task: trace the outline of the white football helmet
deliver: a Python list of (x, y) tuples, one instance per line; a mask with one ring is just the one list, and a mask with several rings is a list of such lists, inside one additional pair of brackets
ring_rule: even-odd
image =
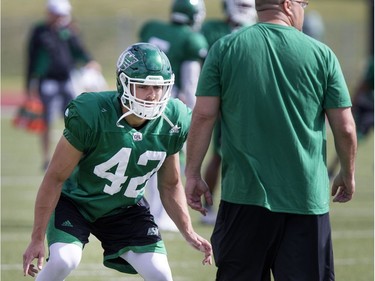
[(255, 7), (255, 0), (223, 0), (224, 10), (224, 11), (226, 15), (231, 21), (240, 26), (252, 25), (253, 24), (257, 22), (257, 13)]

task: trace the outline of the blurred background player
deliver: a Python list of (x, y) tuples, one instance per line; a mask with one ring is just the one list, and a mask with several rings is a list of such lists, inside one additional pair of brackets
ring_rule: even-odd
[[(225, 16), (225, 20), (219, 19), (211, 19), (206, 21), (202, 26), (201, 32), (206, 38), (210, 47), (220, 38), (237, 30), (242, 27), (252, 25), (257, 22), (257, 13), (255, 7), (255, 0), (223, 0), (222, 5)], [(212, 139), (212, 154), (208, 162), (207, 168), (204, 173), (204, 179), (209, 187), (213, 197), (217, 187), (219, 177), (221, 162), (220, 144), (221, 140), (221, 132), (220, 121), (216, 122)], [(204, 224), (214, 225), (216, 218), (216, 212), (212, 206), (206, 204), (207, 214), (201, 217), (201, 222)]]
[(140, 30), (139, 36), (141, 41), (151, 43), (157, 46), (166, 53), (170, 61), (176, 76), (175, 85), (173, 89), (172, 96), (180, 99), (192, 109), (195, 103), (195, 92), (202, 62), (206, 56), (208, 47), (206, 40), (198, 31), (205, 17), (205, 4), (203, 0), (192, 1), (188, 0), (174, 0), (172, 4), (169, 22), (153, 20), (145, 23)]
[(306, 12), (304, 21), (302, 29), (303, 32), (313, 38), (322, 42), (324, 41), (325, 27), (323, 19), (319, 12), (315, 10), (311, 10), (311, 11)]
[[(374, 125), (374, 57), (369, 55), (368, 61), (365, 67), (365, 70), (359, 82), (352, 98), (352, 102), (353, 104), (352, 108), (353, 114), (356, 124), (358, 143), (359, 144), (366, 138), (373, 129)], [(328, 175), (331, 180), (335, 177), (339, 164), (339, 159), (336, 154), (328, 167)]]
[(93, 60), (92, 56), (87, 52), (80, 39), (76, 28), (72, 23), (71, 13), (72, 7), (68, 0), (48, 0), (46, 4), (46, 19), (35, 24), (31, 29), (27, 47), (26, 90), (27, 97), (35, 97), (41, 99), (44, 109), (44, 117), (46, 125), (46, 129), (41, 135), (43, 168), (46, 169), (50, 159), (50, 151), (51, 135), (50, 130), (52, 121), (56, 111), (63, 112), (69, 101), (75, 96), (70, 78), (71, 72), (76, 66), (80, 62), (90, 68), (100, 70), (99, 64)]
[[(198, 32), (205, 17), (206, 13), (205, 4), (203, 0), (192, 1), (188, 0), (174, 0), (171, 5), (170, 18), (169, 22), (155, 20), (151, 20), (145, 23), (141, 28), (139, 35), (141, 41), (151, 43), (159, 47), (168, 57), (175, 75), (175, 84), (172, 91), (172, 97), (181, 99), (186, 105), (192, 109), (195, 104), (195, 93), (199, 76), (201, 69), (201, 65), (207, 54), (208, 46), (207, 42), (204, 36)], [(149, 182), (150, 187), (146, 196), (150, 204), (153, 215), (161, 230), (176, 231), (178, 230), (163, 208), (160, 202), (159, 193), (157, 187), (157, 179), (155, 175)], [(182, 151), (181, 156), (181, 170), (184, 171), (184, 154)]]
[[(365, 137), (373, 130), (374, 124), (374, 0), (368, 0), (368, 24), (366, 42), (368, 45), (368, 60), (363, 73), (352, 97), (353, 108), (352, 106), (353, 113), (356, 123), (357, 135), (359, 144), (361, 144)], [(330, 179), (334, 177), (339, 164), (338, 158), (336, 155), (328, 167)]]

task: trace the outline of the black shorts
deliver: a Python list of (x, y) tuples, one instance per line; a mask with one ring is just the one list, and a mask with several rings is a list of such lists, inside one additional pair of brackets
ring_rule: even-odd
[(334, 281), (334, 267), (329, 214), (317, 215), (303, 215), (272, 212), (265, 208), (251, 205), (242, 205), (221, 201), (213, 234), (211, 239), (215, 261), (218, 268), (216, 280), (221, 281), (262, 281), (269, 280), (271, 271), (276, 281)]
[(78, 210), (71, 200), (64, 196), (61, 196), (49, 223), (47, 234), (48, 245), (58, 242), (67, 243), (73, 243), (83, 247), (88, 241), (89, 235), (92, 234), (100, 241), (104, 251), (104, 265), (126, 273), (135, 273), (137, 272), (124, 260), (119, 256), (130, 250), (137, 253), (154, 252), (166, 254), (165, 246), (153, 217), (150, 213), (147, 201), (143, 198), (137, 204), (126, 209), (121, 213), (114, 215), (101, 218), (93, 222), (87, 221)]

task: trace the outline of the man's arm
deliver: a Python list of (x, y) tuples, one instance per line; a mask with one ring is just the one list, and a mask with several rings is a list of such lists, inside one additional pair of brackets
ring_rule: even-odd
[(39, 78), (35, 72), (35, 70), (37, 67), (39, 57), (37, 53), (42, 47), (37, 39), (38, 35), (40, 31), (34, 27), (31, 31), (28, 39), (27, 46), (26, 61), (25, 66), (26, 64), (25, 75), (25, 85), (26, 95), (29, 97), (39, 97), (38, 88), (39, 82)]
[(219, 97), (202, 96), (198, 96), (197, 101), (192, 116), (192, 121), (187, 141), (187, 157), (185, 173), (186, 177), (186, 187), (185, 191), (187, 198), (187, 202), (191, 208), (200, 212), (205, 215), (206, 211), (202, 206), (201, 197), (204, 194), (207, 203), (212, 205), (212, 198), (207, 185), (203, 180), (201, 176), (201, 168), (203, 160), (207, 152), (209, 146), (214, 125), (219, 113), (220, 99)]
[(162, 166), (158, 172), (158, 188), (160, 193), (161, 201), (168, 214), (174, 222), (187, 242), (196, 249), (206, 254), (202, 264), (211, 264), (211, 257), (212, 251), (210, 243), (195, 232), (192, 225), (190, 215), (188, 209), (183, 187), (180, 175), (179, 154), (177, 153), (168, 157), (167, 157)]
[[(34, 276), (37, 271), (41, 269), (44, 259), (44, 242), (47, 225), (51, 215), (56, 206), (61, 193), (63, 183), (70, 175), (80, 159), (82, 155), (82, 153), (74, 148), (64, 137), (61, 137), (42, 182), (39, 188), (35, 204), (34, 213), (34, 223), (31, 237), (31, 241), (23, 256), (23, 268), (25, 277), (27, 274)], [(38, 259), (37, 266), (38, 270), (31, 263), (35, 257)]]
[(350, 107), (346, 108), (327, 109), (326, 114), (333, 133), (336, 151), (340, 162), (341, 168), (339, 173), (335, 179), (332, 186), (332, 196), (335, 196), (333, 200), (335, 202), (346, 202), (351, 200), (355, 191), (355, 159), (357, 148), (357, 141), (355, 123)]

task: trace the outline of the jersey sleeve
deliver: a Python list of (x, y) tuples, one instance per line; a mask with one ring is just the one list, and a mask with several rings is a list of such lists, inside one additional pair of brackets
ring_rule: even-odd
[(328, 50), (328, 73), (327, 90), (324, 103), (324, 108), (334, 108), (349, 107), (352, 105), (350, 96), (341, 67), (335, 54), (330, 50)]
[(81, 116), (79, 113), (79, 108), (74, 100), (67, 107), (65, 111), (64, 119), (65, 127), (63, 133), (64, 136), (69, 142), (72, 145), (78, 150), (82, 152), (86, 152), (92, 145), (92, 130), (85, 120)]
[(181, 141), (178, 147), (178, 151), (180, 151), (182, 148), (187, 138), (190, 127), (191, 121), (191, 116), (192, 112), (190, 108), (185, 104), (179, 100), (178, 99), (179, 109), (179, 122), (181, 125)]
[(196, 92), (196, 96), (220, 96), (220, 88), (221, 90), (220, 81), (221, 77), (219, 67), (219, 63), (221, 55), (221, 44), (218, 43), (223, 40), (220, 40), (214, 44), (210, 50), (201, 71)]
[(191, 109), (178, 99), (174, 99), (170, 101), (171, 105), (168, 108), (168, 112), (166, 112), (167, 115), (171, 120), (174, 124), (176, 124), (179, 129), (178, 134), (172, 136), (170, 140), (170, 144), (168, 153), (169, 155), (174, 154), (178, 152), (182, 149), (185, 142), (187, 138), (190, 127), (191, 120), (191, 116), (192, 112)]

